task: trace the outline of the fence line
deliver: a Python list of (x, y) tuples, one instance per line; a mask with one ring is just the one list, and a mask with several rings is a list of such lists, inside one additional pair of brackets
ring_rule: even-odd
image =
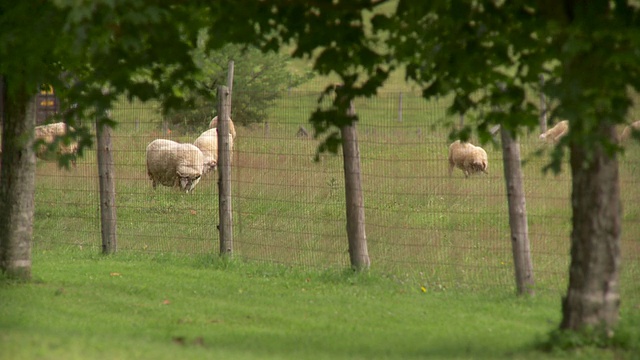
[[(448, 129), (437, 125), (443, 121), (455, 124), (459, 119), (446, 117), (446, 100), (425, 101), (416, 94), (406, 92), (385, 94), (373, 99), (358, 99), (355, 103), (359, 118), (358, 135), (361, 159), (362, 188), (365, 204), (368, 251), (372, 268), (437, 289), (499, 287), (513, 287), (513, 261), (500, 146), (485, 145), (489, 158), (489, 175), (475, 175), (467, 180), (457, 169), (451, 178), (447, 176)], [(317, 107), (315, 94), (287, 92), (271, 112), (267, 124), (254, 124), (248, 127), (236, 125), (238, 135), (234, 143), (232, 166), (234, 253), (246, 259), (320, 269), (349, 267), (349, 256), (346, 232), (343, 166), (341, 156), (322, 154), (318, 163), (313, 161), (319, 140), (297, 135), (301, 125), (308, 129), (309, 114)], [(152, 104), (123, 104), (112, 110), (112, 116), (119, 124), (112, 134), (118, 216), (118, 251), (167, 252), (214, 255), (218, 253), (218, 193), (214, 174), (205, 175), (191, 195), (163, 187), (153, 190), (145, 169), (145, 147), (152, 139), (163, 138), (192, 143), (199, 134), (184, 134), (163, 125), (162, 118)], [(548, 160), (534, 155), (544, 147), (535, 132), (522, 134), (520, 138), (533, 267), (537, 288), (564, 291), (568, 273), (571, 220), (570, 196), (571, 182), (568, 165), (559, 175), (543, 174), (541, 170)], [(65, 244), (92, 249), (100, 249), (99, 192), (95, 151), (89, 150), (71, 171), (58, 170), (54, 163), (38, 162), (37, 173), (35, 247)], [(640, 172), (640, 145), (630, 142), (620, 160), (621, 190), (623, 205), (623, 283), (640, 276), (640, 193), (637, 179)]]

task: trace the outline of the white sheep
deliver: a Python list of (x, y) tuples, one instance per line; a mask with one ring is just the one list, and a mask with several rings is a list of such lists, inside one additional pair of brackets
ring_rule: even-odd
[[(67, 133), (67, 130), (73, 131), (73, 127), (68, 127), (66, 123), (60, 122), (37, 126), (35, 129), (35, 141), (41, 140), (45, 144), (41, 144), (36, 151), (36, 156), (42, 159), (47, 159), (47, 145), (53, 143), (56, 138), (63, 136)], [(68, 144), (66, 144), (61, 141), (58, 146), (57, 153), (60, 154), (68, 154), (77, 155), (78, 145), (77, 141), (72, 141)], [(71, 163), (76, 166), (75, 155)]]
[(454, 167), (461, 169), (466, 177), (468, 177), (472, 174), (480, 172), (488, 173), (488, 159), (486, 151), (482, 147), (471, 145), (473, 144), (457, 140), (449, 145), (449, 175), (451, 177)]
[[(236, 137), (236, 132), (234, 124), (231, 118), (229, 120), (229, 132), (232, 136), (234, 140)], [(218, 120), (218, 116), (214, 116), (216, 117), (213, 117), (209, 125), (209, 129), (217, 128)]]
[[(205, 168), (205, 174), (216, 169), (217, 164), (218, 154), (218, 133), (217, 128), (214, 127), (204, 132), (195, 140), (194, 145), (199, 148), (202, 152), (205, 158), (205, 164), (207, 165)], [(229, 133), (229, 148), (231, 155), (233, 150), (233, 135)]]
[(193, 190), (198, 183), (205, 169), (205, 161), (204, 156), (200, 150), (195, 146), (191, 144), (182, 144), (170, 140), (160, 139), (156, 139), (149, 144), (146, 150), (147, 172), (154, 189), (156, 188), (158, 183), (170, 187), (179, 187), (187, 193)]
[(538, 137), (541, 139), (549, 143), (556, 143), (569, 132), (569, 124), (567, 120), (563, 120), (558, 123), (553, 127), (549, 129)]
[(625, 141), (630, 137), (633, 130), (640, 131), (640, 120), (632, 123), (624, 128), (619, 137), (619, 142), (621, 143)]

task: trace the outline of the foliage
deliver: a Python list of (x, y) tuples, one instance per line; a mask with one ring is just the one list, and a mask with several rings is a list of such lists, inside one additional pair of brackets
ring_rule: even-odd
[[(335, 128), (355, 121), (358, 117), (347, 113), (351, 100), (359, 96), (369, 97), (375, 95), (376, 91), (384, 82), (394, 68), (386, 54), (380, 52), (376, 47), (383, 46), (380, 38), (371, 34), (368, 18), (373, 11), (389, 1), (355, 0), (347, 2), (323, 1), (317, 2), (277, 0), (279, 1), (259, 2), (249, 7), (233, 4), (228, 7), (228, 22), (240, 25), (236, 28), (245, 31), (234, 32), (227, 39), (232, 42), (237, 41), (256, 45), (263, 51), (277, 51), (291, 44), (295, 46), (291, 56), (299, 58), (312, 59), (314, 71), (322, 75), (337, 74), (342, 82), (341, 86), (330, 85), (323, 91), (319, 103), (326, 97), (332, 98), (333, 105), (327, 109), (319, 106), (310, 119), (314, 127), (316, 136), (324, 136), (322, 149), (336, 150), (336, 146), (339, 141), (339, 133)], [(221, 41), (212, 35), (211, 41)], [(247, 29), (255, 29), (255, 33), (247, 32)], [(213, 32), (217, 29), (212, 26), (209, 32)]]
[(193, 4), (174, 4), (169, 7), (150, 2), (138, 2), (102, 0), (87, 2), (57, 0), (41, 2), (25, 1), (21, 2), (5, 1), (0, 5), (1, 23), (0, 72), (8, 83), (8, 104), (19, 107), (25, 106), (24, 100), (16, 102), (22, 94), (30, 95), (29, 86), (35, 88), (40, 84), (52, 85), (61, 101), (64, 120), (78, 130), (69, 136), (80, 138), (80, 152), (92, 142), (87, 122), (81, 119), (96, 119), (102, 124), (115, 125), (105, 115), (107, 110), (120, 94), (144, 100), (161, 98), (166, 109), (183, 101), (175, 90), (176, 85), (193, 86), (192, 75), (197, 69), (189, 54), (201, 24), (193, 15)]
[[(407, 65), (407, 77), (423, 85), (425, 97), (453, 93), (455, 97), (449, 112), (459, 114), (475, 113), (477, 129), (482, 139), (488, 140), (490, 124), (499, 124), (515, 132), (520, 128), (534, 128), (537, 123), (536, 99), (526, 96), (530, 89), (542, 90), (556, 106), (550, 116), (570, 120), (571, 131), (556, 149), (550, 168), (560, 170), (564, 144), (602, 143), (610, 152), (618, 148), (597, 129), (601, 122), (623, 124), (632, 103), (628, 89), (640, 87), (640, 74), (637, 70), (638, 55), (629, 50), (640, 46), (639, 9), (625, 2), (594, 1), (563, 7), (562, 2), (534, 1), (433, 1), (421, 3), (400, 0), (395, 16), (378, 15), (372, 20), (377, 30), (388, 32), (393, 59)], [(461, 136), (466, 137), (470, 129), (461, 129)], [(600, 75), (595, 76), (593, 70), (597, 68)]]
[(311, 73), (296, 74), (289, 69), (289, 57), (279, 53), (263, 53), (256, 48), (230, 44), (218, 50), (207, 51), (204, 47), (207, 38), (203, 36), (193, 54), (195, 61), (201, 72), (197, 78), (197, 90), (183, 89), (185, 97), (193, 103), (192, 107), (185, 109), (177, 109), (169, 112), (166, 117), (171, 124), (180, 125), (190, 131), (202, 130), (202, 125), (208, 123), (217, 111), (217, 87), (227, 83), (228, 62), (234, 60), (234, 70), (232, 104), (232, 118), (235, 123), (245, 125), (264, 122), (267, 116), (267, 111), (285, 90), (299, 85), (311, 77)]

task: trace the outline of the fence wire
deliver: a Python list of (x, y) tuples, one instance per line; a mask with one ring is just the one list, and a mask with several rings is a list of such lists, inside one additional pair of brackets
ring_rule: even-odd
[[(499, 144), (483, 144), (489, 158), (489, 173), (465, 177), (459, 169), (448, 175), (449, 128), (440, 124), (460, 122), (446, 115), (447, 99), (426, 101), (417, 94), (394, 92), (355, 102), (364, 195), (367, 240), (372, 267), (406, 281), (415, 281), (434, 289), (515, 287), (513, 262), (501, 149)], [(232, 158), (232, 178), (234, 254), (245, 259), (317, 269), (349, 267), (345, 212), (343, 162), (340, 154), (320, 154), (319, 162), (314, 160), (321, 136), (316, 139), (307, 119), (317, 106), (316, 93), (286, 92), (263, 124), (237, 125)], [(217, 173), (205, 174), (191, 195), (163, 186), (153, 190), (146, 171), (145, 146), (160, 137), (190, 144), (208, 128), (205, 120), (197, 133), (181, 133), (165, 123), (155, 104), (122, 103), (111, 112), (118, 125), (112, 136), (115, 165), (118, 251), (170, 252), (217, 255), (218, 249), (218, 218)], [(554, 292), (565, 291), (568, 274), (571, 224), (571, 180), (567, 160), (560, 174), (542, 172), (550, 157), (534, 155), (538, 150), (552, 148), (539, 140), (537, 130), (520, 134), (529, 232), (536, 287)], [(95, 151), (89, 149), (70, 171), (58, 169), (55, 163), (38, 161), (37, 173), (35, 246), (64, 244), (97, 250), (101, 247), (97, 162)], [(620, 159), (620, 182), (623, 207), (622, 225), (623, 283), (633, 284), (640, 275), (640, 196), (638, 180), (640, 173), (640, 145), (630, 141)], [(640, 300), (638, 285), (628, 285), (622, 290)]]

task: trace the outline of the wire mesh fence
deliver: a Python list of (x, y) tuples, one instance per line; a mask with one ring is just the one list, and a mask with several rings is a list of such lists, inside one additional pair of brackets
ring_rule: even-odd
[[(459, 169), (448, 175), (448, 129), (438, 124), (459, 121), (446, 116), (447, 99), (427, 101), (416, 94), (395, 92), (356, 101), (368, 248), (373, 268), (402, 280), (415, 281), (434, 289), (515, 287), (506, 193), (500, 145), (483, 144), (489, 156), (489, 173), (465, 177)], [(234, 254), (245, 259), (316, 269), (343, 268), (350, 266), (346, 233), (343, 163), (340, 154), (320, 154), (319, 161), (314, 160), (320, 139), (315, 139), (307, 119), (317, 105), (317, 93), (287, 92), (271, 112), (267, 122), (248, 126), (237, 124), (232, 159)], [(155, 104), (121, 103), (111, 114), (118, 123), (112, 138), (115, 164), (118, 250), (218, 255), (218, 205), (216, 172), (205, 175), (190, 195), (168, 187), (152, 188), (146, 169), (145, 148), (153, 139), (164, 138), (191, 144), (200, 133), (182, 133), (166, 125)], [(538, 139), (539, 130), (520, 133), (529, 233), (536, 285), (540, 290), (565, 291), (568, 274), (571, 222), (571, 179), (567, 162), (559, 175), (541, 171), (550, 157), (535, 155), (538, 150), (551, 147)], [(101, 246), (98, 177), (95, 151), (87, 150), (72, 170), (60, 170), (55, 163), (39, 161), (37, 171), (35, 246), (63, 244), (98, 250)], [(640, 275), (640, 193), (637, 179), (640, 174), (640, 145), (630, 141), (620, 161), (622, 216), (623, 291), (640, 300), (640, 289), (634, 283)], [(200, 131), (206, 131), (209, 121), (203, 121)]]

